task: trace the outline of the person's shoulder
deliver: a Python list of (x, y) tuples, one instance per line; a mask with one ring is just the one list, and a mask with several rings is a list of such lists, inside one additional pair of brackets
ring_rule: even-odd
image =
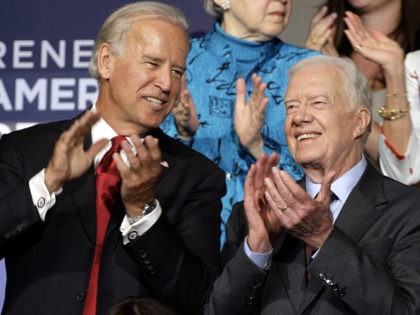
[(7, 134), (2, 135), (1, 138), (6, 139), (13, 141), (18, 141), (16, 140), (21, 139), (28, 143), (32, 138), (35, 141), (45, 141), (47, 138), (52, 137), (56, 138), (63, 131), (70, 127), (72, 120), (60, 120), (62, 121), (57, 121), (37, 123), (28, 127), (13, 131)]
[(215, 171), (223, 172), (216, 164), (204, 155), (194, 150), (188, 146), (178, 140), (173, 138), (166, 134), (159, 128), (152, 132), (153, 135), (159, 139), (160, 144), (161, 148), (164, 153), (169, 154), (174, 157), (180, 161), (183, 161), (192, 167), (203, 168), (201, 167), (209, 168)]
[(281, 41), (280, 40), (279, 49), (279, 53), (284, 54), (288, 54), (297, 58), (301, 59), (306, 58), (312, 56), (318, 55), (322, 54), (318, 51), (313, 50), (299, 46), (288, 43)]
[(383, 177), (383, 183), (384, 193), (386, 197), (390, 200), (395, 198), (402, 199), (418, 200), (420, 203), (420, 189), (409, 186), (391, 178), (384, 175), (380, 175)]
[(416, 51), (409, 52), (406, 56), (405, 61), (406, 64), (415, 65), (418, 67), (419, 65), (420, 67), (420, 50), (416, 50)]
[(201, 32), (193, 34), (190, 39), (190, 50), (193, 49), (201, 48), (205, 47), (207, 42), (209, 41), (211, 37), (214, 32), (214, 30), (210, 30), (209, 32)]

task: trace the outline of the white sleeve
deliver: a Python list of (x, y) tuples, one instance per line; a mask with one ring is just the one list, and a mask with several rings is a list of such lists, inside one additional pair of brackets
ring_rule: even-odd
[(405, 73), (407, 94), (407, 98), (410, 104), (411, 109), (410, 114), (414, 128), (420, 129), (420, 73), (420, 50), (415, 51), (407, 54), (405, 61)]
[(379, 157), (380, 167), (384, 175), (385, 175), (403, 183), (408, 185), (416, 183), (420, 181), (420, 129), (414, 129), (409, 141), (407, 150), (404, 156), (397, 156), (386, 143), (386, 139), (382, 134), (379, 138)]
[(44, 178), (45, 176), (45, 169), (43, 169), (29, 180), (29, 186), (32, 198), (33, 204), (36, 206), (42, 221), (44, 221), (48, 210), (53, 207), (56, 201), (56, 196), (62, 192), (62, 189), (60, 189), (56, 192), (50, 194), (45, 184)]
[(405, 73), (407, 94), (407, 98), (410, 104), (410, 116), (413, 126), (413, 131), (410, 138), (407, 150), (403, 156), (400, 156), (391, 150), (392, 146), (388, 145), (384, 136), (379, 137), (379, 159), (381, 170), (385, 175), (397, 180), (406, 184), (413, 184), (420, 181), (420, 76), (420, 50), (407, 54), (405, 61)]
[(123, 243), (124, 245), (128, 243), (132, 240), (145, 233), (157, 222), (162, 213), (162, 209), (159, 202), (156, 200), (157, 204), (156, 208), (151, 212), (149, 214), (145, 215), (136, 222), (132, 224), (129, 223), (127, 214), (125, 215), (123, 220), (120, 226), (120, 231), (123, 236)]

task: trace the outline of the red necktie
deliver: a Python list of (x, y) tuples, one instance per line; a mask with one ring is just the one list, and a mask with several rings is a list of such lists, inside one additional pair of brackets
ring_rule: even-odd
[(112, 139), (112, 146), (109, 151), (106, 152), (96, 170), (96, 217), (97, 227), (95, 251), (89, 282), (83, 314), (86, 315), (96, 315), (97, 296), (98, 286), (98, 279), (100, 263), (104, 238), (110, 216), (110, 212), (119, 194), (121, 180), (115, 163), (112, 158), (113, 154), (120, 151), (121, 143), (126, 138), (123, 136), (117, 136)]

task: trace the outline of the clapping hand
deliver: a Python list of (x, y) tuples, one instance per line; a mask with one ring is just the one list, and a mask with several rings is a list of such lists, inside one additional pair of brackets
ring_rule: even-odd
[(239, 138), (241, 145), (245, 147), (256, 159), (263, 148), (263, 139), (261, 134), (261, 130), (265, 121), (265, 110), (269, 100), (265, 95), (265, 91), (267, 84), (262, 82), (262, 78), (255, 74), (252, 75), (253, 88), (253, 92), (249, 100), (248, 104), (246, 104), (246, 84), (244, 79), (240, 78), (237, 80), (236, 89), (236, 101), (234, 119), (234, 124), (235, 130)]
[(198, 117), (196, 111), (195, 104), (187, 87), (185, 73), (182, 78), (182, 82), (180, 95), (172, 111), (175, 121), (176, 126), (179, 136), (183, 139), (187, 140), (193, 137), (199, 126), (199, 122)]
[(84, 145), (85, 139), (90, 136), (92, 126), (99, 120), (100, 116), (96, 113), (89, 110), (76, 120), (67, 131), (63, 132), (55, 145), (53, 153), (45, 172), (45, 183), (50, 193), (57, 191), (67, 182), (80, 176), (87, 171), (92, 164), (95, 157), (98, 152), (107, 145), (108, 139), (103, 139), (95, 143), (85, 151)]
[(124, 162), (120, 153), (114, 153), (113, 157), (122, 180), (121, 187), (121, 198), (128, 216), (133, 217), (140, 215), (146, 203), (151, 203), (155, 198), (155, 187), (162, 168), (161, 163), (161, 153), (157, 139), (149, 135), (142, 141), (137, 134), (130, 137), (134, 147), (134, 151), (126, 139), (122, 143), (122, 147), (127, 157), (128, 163)]
[(289, 174), (276, 168), (272, 168), (272, 176), (265, 178), (266, 192), (266, 198), (271, 208), (276, 214), (278, 219), (284, 227), (296, 237), (302, 240), (307, 244), (314, 248), (320, 248), (331, 232), (333, 228), (333, 223), (331, 211), (330, 212), (331, 192), (330, 188), (333, 178), (333, 173), (326, 175), (323, 179), (320, 192), (314, 200), (300, 185), (295, 182)]
[(363, 57), (379, 64), (385, 71), (385, 75), (390, 72), (394, 71), (397, 69), (403, 69), (404, 56), (404, 52), (398, 43), (380, 32), (376, 30), (368, 31), (363, 24), (359, 16), (349, 11), (348, 11), (344, 19), (348, 27), (345, 33), (356, 52), (360, 53)]
[(268, 203), (265, 196), (265, 191), (264, 178), (271, 175), (271, 168), (277, 165), (279, 161), (279, 155), (273, 152), (268, 158), (265, 153), (261, 153), (258, 158), (256, 164), (252, 165), (246, 178), (245, 187), (244, 207), (248, 223), (248, 245), (252, 251), (262, 253), (270, 251), (278, 237), (283, 230), (283, 226), (273, 210)]
[(310, 33), (307, 40), (306, 45), (307, 48), (319, 51), (326, 55), (333, 56), (337, 56), (339, 55), (334, 45), (335, 26), (334, 24), (337, 18), (337, 14), (335, 12), (328, 14), (328, 10), (326, 6), (323, 6), (320, 11), (316, 13), (313, 17), (311, 22)]

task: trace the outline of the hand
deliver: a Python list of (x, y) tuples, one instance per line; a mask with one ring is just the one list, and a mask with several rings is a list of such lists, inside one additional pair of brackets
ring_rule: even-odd
[(179, 136), (183, 139), (190, 139), (194, 135), (197, 130), (199, 126), (199, 122), (194, 102), (187, 88), (186, 79), (185, 75), (183, 75), (180, 96), (173, 109), (172, 112), (174, 116), (176, 126)]
[(282, 224), (288, 230), (296, 237), (300, 239), (313, 248), (320, 248), (323, 244), (333, 229), (333, 224), (332, 215), (330, 209), (330, 198), (331, 192), (330, 188), (334, 174), (332, 173), (324, 177), (320, 191), (315, 199), (312, 199), (303, 188), (292, 179), (289, 174), (274, 167), (272, 168), (273, 176), (265, 179), (266, 189), (266, 198), (271, 208), (274, 210)]
[(127, 156), (129, 165), (126, 164), (119, 153), (114, 153), (113, 158), (119, 171), (122, 180), (121, 187), (121, 198), (126, 210), (127, 216), (134, 217), (140, 215), (142, 212), (146, 203), (151, 203), (155, 198), (155, 189), (158, 178), (161, 172), (161, 152), (158, 143), (158, 139), (146, 135), (143, 142), (136, 134), (130, 137), (134, 145), (135, 153), (127, 140), (122, 142), (122, 147)]
[(337, 18), (337, 13), (334, 12), (327, 15), (329, 9), (325, 6), (323, 6), (320, 11), (316, 13), (313, 17), (311, 22), (310, 33), (307, 40), (306, 45), (307, 48), (319, 51), (326, 55), (335, 56), (339, 56), (339, 55), (334, 45), (335, 26), (335, 22)]
[(91, 146), (88, 150), (84, 151), (84, 140), (90, 135), (93, 124), (99, 120), (100, 116), (96, 113), (88, 110), (78, 119), (77, 119), (67, 131), (63, 132), (55, 145), (53, 153), (45, 172), (45, 183), (50, 193), (57, 191), (67, 182), (82, 175), (91, 166), (96, 155), (99, 151), (105, 147), (108, 142), (108, 139), (102, 139)]
[(264, 124), (265, 114), (265, 110), (269, 99), (265, 97), (265, 91), (267, 84), (263, 83), (261, 77), (255, 74), (252, 75), (253, 88), (253, 92), (247, 105), (246, 102), (246, 85), (244, 79), (240, 78), (237, 80), (236, 89), (236, 101), (234, 119), (234, 124), (235, 130), (239, 138), (241, 145), (245, 147), (256, 159), (263, 148), (263, 139), (261, 135), (261, 129)]
[(271, 176), (271, 168), (278, 164), (279, 160), (278, 154), (274, 153), (267, 157), (265, 153), (261, 153), (258, 158), (256, 165), (252, 165), (247, 175), (245, 183), (245, 189), (244, 206), (248, 224), (248, 245), (252, 251), (261, 253), (270, 251), (278, 237), (283, 230), (282, 225), (275, 213), (270, 207), (264, 195), (265, 190), (264, 179), (267, 176)]
[(404, 51), (397, 42), (391, 39), (377, 30), (367, 31), (362, 22), (359, 16), (349, 11), (347, 11), (344, 20), (348, 27), (345, 33), (356, 52), (360, 53), (363, 57), (379, 64), (385, 71), (385, 75), (390, 72), (394, 71), (399, 68), (402, 73), (404, 58)]

